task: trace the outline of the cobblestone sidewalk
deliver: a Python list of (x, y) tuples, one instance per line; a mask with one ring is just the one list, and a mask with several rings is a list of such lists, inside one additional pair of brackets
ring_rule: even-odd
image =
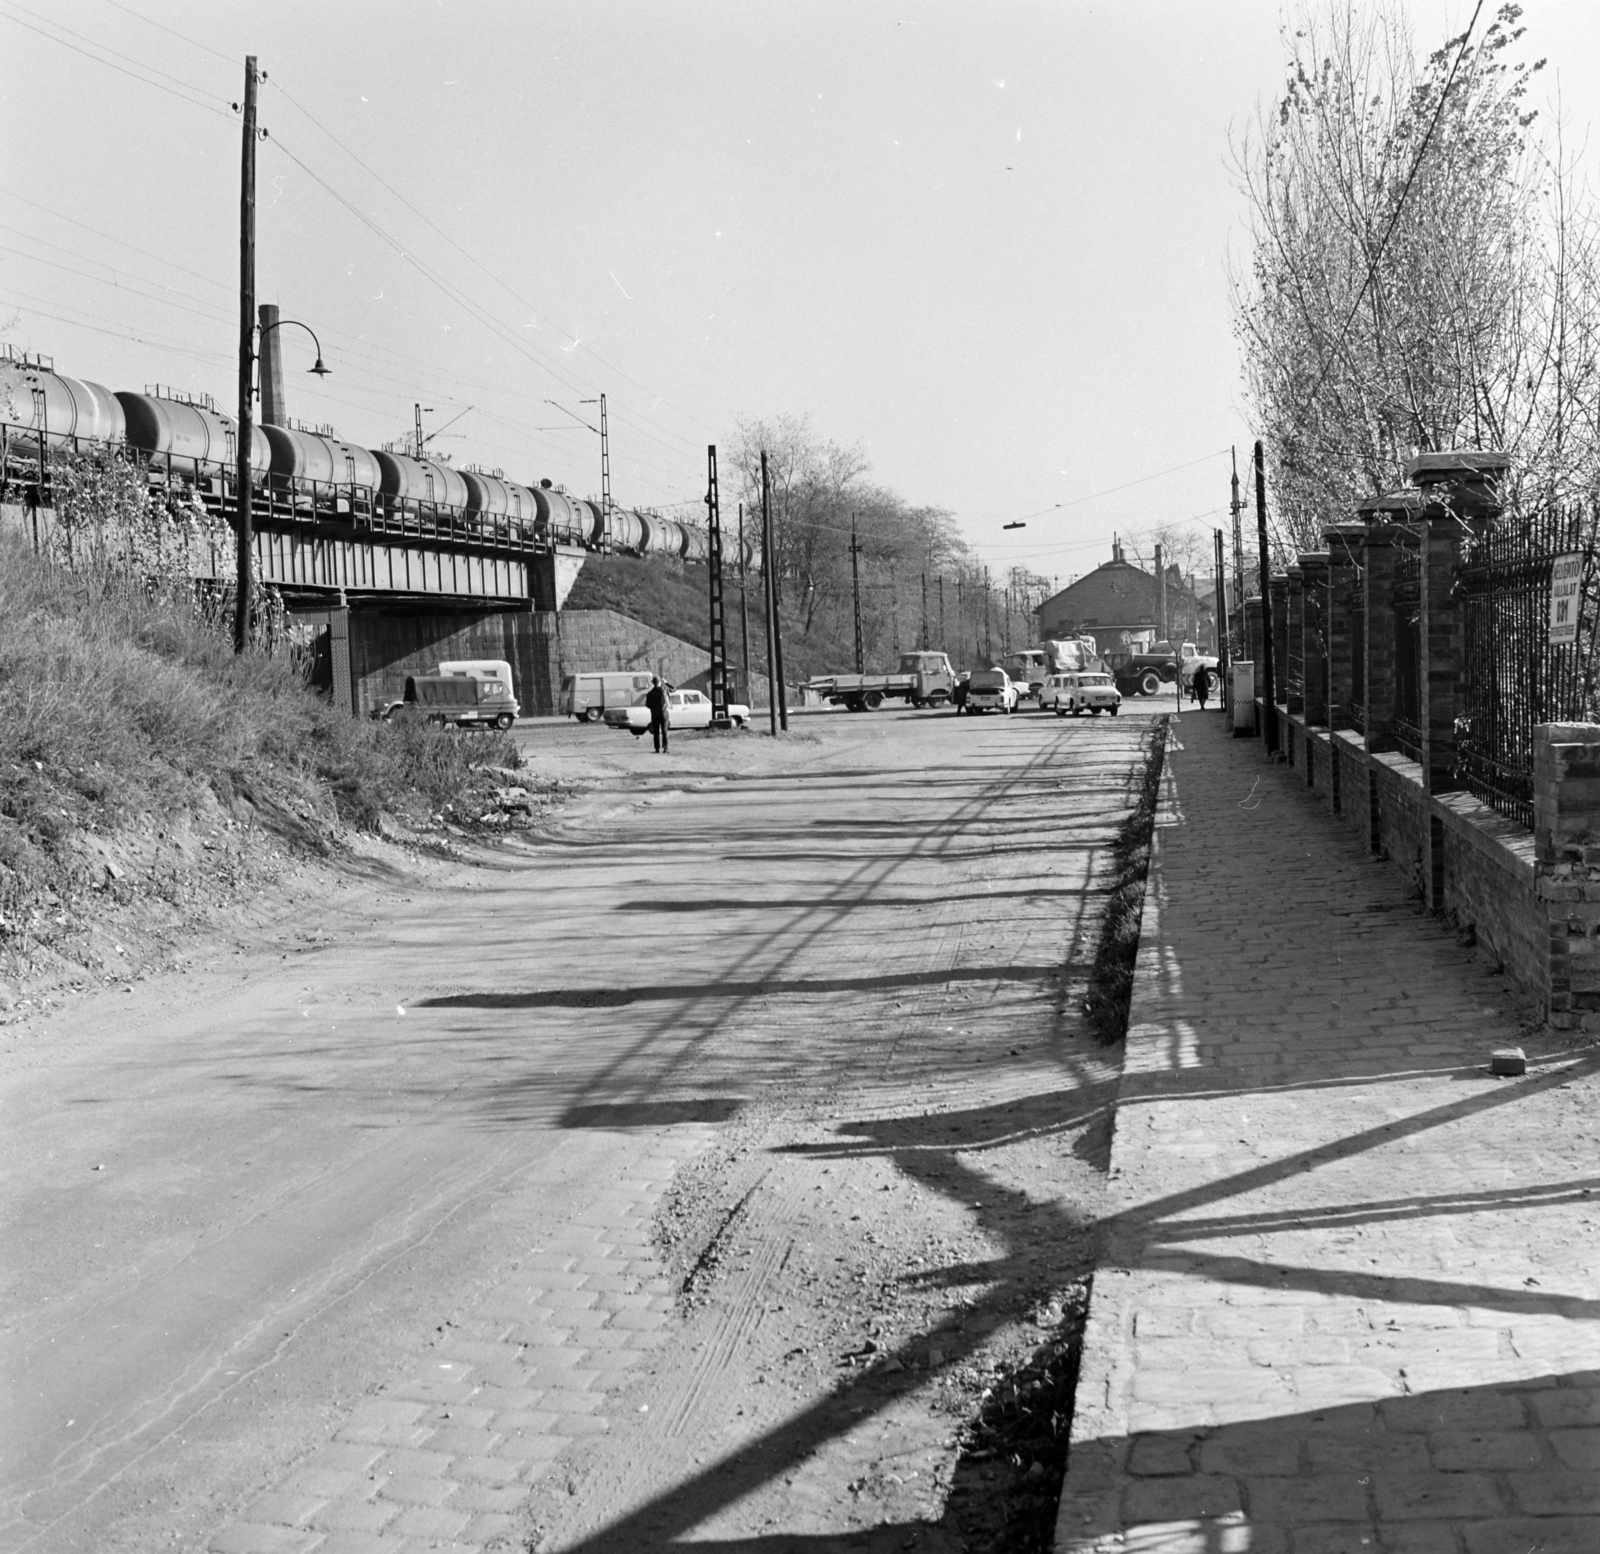
[[(1112, 1165), (1112, 1220), (1095, 1288), (1057, 1538), (1059, 1554), (1592, 1554), (1600, 1548), (1600, 1049), (1528, 1027), (1516, 992), (1411, 900), (1396, 871), (1368, 859), (1254, 742), (1228, 740), (1215, 713), (1176, 719), (1140, 954)], [(1490, 1048), (1516, 1042), (1529, 1053), (1526, 1078), (1490, 1078)]]

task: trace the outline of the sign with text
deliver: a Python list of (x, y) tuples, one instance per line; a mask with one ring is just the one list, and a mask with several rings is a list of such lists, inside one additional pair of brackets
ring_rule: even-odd
[(1584, 558), (1581, 554), (1555, 556), (1552, 568), (1550, 591), (1549, 644), (1553, 646), (1576, 643), (1580, 611)]

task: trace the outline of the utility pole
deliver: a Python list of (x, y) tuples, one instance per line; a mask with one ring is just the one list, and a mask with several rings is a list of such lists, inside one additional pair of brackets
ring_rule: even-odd
[(1169, 641), (1168, 630), (1168, 609), (1166, 579), (1162, 546), (1158, 542), (1154, 548), (1154, 562), (1158, 586), (1158, 640)]
[(859, 563), (860, 547), (857, 536), (857, 516), (852, 512), (852, 523), (850, 553), (852, 570), (855, 673), (864, 675), (864, 649), (860, 594)]
[(984, 567), (984, 637), (985, 659), (992, 664), (992, 588), (989, 567)]
[(944, 578), (942, 572), (938, 577), (938, 617), (939, 639), (943, 645), (946, 641), (944, 603)]
[(707, 549), (710, 619), (710, 687), (712, 706), (712, 727), (729, 728), (728, 702), (720, 513), (716, 445), (708, 445), (708, 486), (705, 500), (708, 511)]
[(777, 588), (767, 455), (764, 448), (761, 452), (761, 477), (763, 540), (763, 568), (767, 615), (769, 694), (772, 735), (788, 730), (788, 717), (784, 687), (780, 628), (777, 611)]
[(1242, 607), (1244, 596), (1244, 582), (1241, 513), (1245, 504), (1240, 495), (1240, 486), (1237, 470), (1236, 449), (1229, 449), (1233, 460), (1230, 507), (1232, 518), (1232, 537), (1234, 561), (1234, 608), (1241, 613), (1241, 632), (1242, 628)]
[(965, 649), (964, 574), (959, 570), (956, 582), (957, 633), (957, 659), (965, 658)]
[(898, 588), (895, 562), (891, 556), (889, 567), (890, 575), (891, 624), (892, 650), (897, 659), (900, 651), (900, 645), (898, 615)]
[(1225, 578), (1224, 539), (1222, 530), (1218, 529), (1214, 531), (1214, 567), (1216, 592), (1214, 604), (1214, 615), (1221, 682), (1219, 689), (1219, 702), (1225, 704), (1231, 699), (1231, 684), (1229, 673), (1231, 658), (1228, 633), (1225, 628), (1224, 582)]
[[(612, 503), (609, 458), (609, 441), (607, 411), (607, 396), (603, 391), (599, 397), (601, 456), (601, 481), (604, 543), (608, 549), (612, 538)], [(719, 574), (719, 605), (720, 609), (720, 578)]]
[(743, 503), (739, 502), (738, 507), (739, 572), (741, 595), (740, 601), (743, 687), (743, 700), (747, 706), (753, 705), (750, 672), (748, 607), (747, 592), (747, 553), (745, 544)]
[(413, 441), (414, 457), (420, 460), (424, 457), (425, 442), (422, 423), (423, 408), (419, 402), (414, 402), (414, 436)]
[(1262, 674), (1260, 678), (1260, 692), (1264, 701), (1264, 736), (1267, 752), (1271, 754), (1278, 750), (1278, 738), (1275, 691), (1273, 628), (1269, 588), (1270, 566), (1267, 520), (1264, 446), (1259, 438), (1254, 444), (1254, 460), (1262, 617)]
[(928, 581), (925, 569), (921, 575), (922, 616), (921, 625), (921, 649), (925, 651), (929, 649)]
[(236, 653), (243, 654), (250, 644), (253, 592), (253, 550), (252, 477), (254, 342), (256, 315), (255, 244), (255, 199), (258, 71), (256, 55), (246, 56), (241, 169), (239, 399), (236, 459), (236, 526), (237, 548), (234, 644)]

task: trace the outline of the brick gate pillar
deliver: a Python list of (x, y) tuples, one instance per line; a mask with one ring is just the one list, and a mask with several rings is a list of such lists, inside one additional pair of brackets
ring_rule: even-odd
[(1356, 697), (1358, 646), (1353, 619), (1362, 597), (1360, 563), (1364, 528), (1359, 525), (1336, 525), (1323, 530), (1328, 549), (1327, 590), (1328, 694), (1330, 730), (1348, 729), (1354, 725), (1353, 707)]
[(1444, 793), (1458, 786), (1455, 776), (1457, 720), (1464, 710), (1464, 624), (1461, 604), (1452, 592), (1461, 561), (1462, 527), (1453, 514), (1439, 513), (1424, 518), (1420, 562), (1420, 657), (1419, 712), (1425, 788), (1428, 793)]
[(1330, 650), (1328, 612), (1328, 578), (1330, 570), (1330, 555), (1325, 550), (1302, 553), (1298, 562), (1303, 579), (1302, 630), (1302, 692), (1304, 713), (1308, 726), (1332, 728), (1328, 692)]
[(1392, 721), (1395, 707), (1395, 627), (1392, 599), (1395, 575), (1394, 547), (1397, 540), (1390, 525), (1382, 522), (1367, 524), (1364, 539), (1365, 563), (1364, 589), (1365, 647), (1364, 684), (1366, 717), (1365, 744), (1369, 753), (1393, 749)]
[(1262, 638), (1263, 616), (1262, 600), (1258, 596), (1245, 599), (1243, 605), (1245, 642), (1244, 647), (1245, 654), (1256, 666), (1258, 689), (1263, 645)]
[(1288, 580), (1286, 574), (1276, 574), (1270, 577), (1268, 596), (1270, 607), (1270, 628), (1272, 632), (1274, 683), (1273, 692), (1276, 705), (1285, 705), (1288, 674)]
[(1291, 712), (1303, 712), (1305, 707), (1304, 684), (1305, 669), (1303, 635), (1304, 631), (1304, 574), (1297, 562), (1286, 569), (1287, 671), (1285, 675), (1284, 693), (1280, 699)]
[(1600, 1030), (1600, 724), (1541, 724), (1534, 729), (1535, 888), (1548, 935), (1547, 1019), (1559, 1029)]

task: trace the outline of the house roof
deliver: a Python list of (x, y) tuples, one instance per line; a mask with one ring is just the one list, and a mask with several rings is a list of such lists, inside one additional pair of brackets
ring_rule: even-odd
[[(1084, 628), (1117, 629), (1139, 629), (1155, 627), (1159, 603), (1157, 578), (1125, 560), (1108, 561), (1045, 601), (1040, 608), (1041, 620), (1056, 620)], [(1174, 594), (1169, 584), (1169, 603)]]

